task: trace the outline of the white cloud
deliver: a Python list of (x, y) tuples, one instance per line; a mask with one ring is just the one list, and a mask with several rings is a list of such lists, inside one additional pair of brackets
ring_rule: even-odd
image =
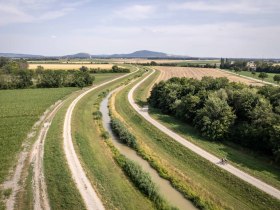
[(62, 0), (64, 1), (54, 0), (10, 0), (8, 1), (0, 0), (0, 25), (7, 25), (13, 23), (21, 23), (34, 22), (38, 22), (46, 20), (55, 19), (66, 15), (75, 10), (79, 5), (83, 4), (89, 0), (77, 1), (68, 1)]
[(119, 10), (115, 11), (115, 15), (120, 18), (128, 19), (129, 20), (146, 19), (150, 17), (155, 11), (156, 10), (154, 6), (148, 5), (133, 5), (131, 6), (130, 6), (118, 9)]
[(204, 11), (212, 12), (225, 13), (229, 13), (250, 14), (264, 13), (273, 12), (278, 12), (280, 8), (280, 2), (277, 0), (254, 0), (256, 1), (251, 0), (221, 1), (213, 0), (215, 1), (191, 1), (180, 3), (175, 3), (169, 4), (168, 8), (171, 10), (181, 10)]

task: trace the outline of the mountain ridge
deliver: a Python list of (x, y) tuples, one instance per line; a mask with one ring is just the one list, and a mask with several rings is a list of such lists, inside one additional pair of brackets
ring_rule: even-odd
[(152, 51), (146, 50), (139, 50), (134, 52), (125, 54), (118, 54), (98, 55), (92, 55), (88, 53), (80, 52), (81, 53), (72, 54), (61, 56), (49, 56), (37, 55), (27, 54), (7, 53), (0, 53), (0, 57), (19, 58), (67, 58), (176, 58), (188, 58), (189, 56), (172, 55), (161, 52)]

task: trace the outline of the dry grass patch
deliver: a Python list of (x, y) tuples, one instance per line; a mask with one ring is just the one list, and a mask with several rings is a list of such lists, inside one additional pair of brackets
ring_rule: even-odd
[(111, 69), (113, 65), (111, 64), (87, 64), (83, 63), (79, 64), (78, 63), (72, 64), (63, 63), (59, 64), (29, 64), (29, 69), (35, 69), (39, 66), (41, 66), (45, 69), (56, 70), (68, 70), (77, 69), (77, 70), (83, 66), (85, 66), (89, 68), (94, 68), (107, 69)]
[(260, 82), (254, 81), (249, 79), (243, 78), (233, 74), (218, 70), (219, 69), (209, 68), (202, 68), (182, 67), (157, 67), (155, 68), (162, 72), (159, 78), (159, 81), (163, 80), (167, 80), (173, 77), (186, 77), (191, 78), (200, 79), (205, 76), (210, 76), (215, 78), (222, 77), (227, 77), (230, 81), (235, 82), (240, 82), (249, 85), (260, 86), (264, 85)]

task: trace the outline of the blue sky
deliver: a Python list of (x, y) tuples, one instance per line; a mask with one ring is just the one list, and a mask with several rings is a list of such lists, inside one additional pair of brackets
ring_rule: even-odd
[(80, 52), (86, 52), (94, 54), (126, 53), (143, 49), (158, 51), (174, 54), (196, 56), (235, 57), (280, 57), (280, 0), (229, 0), (225, 1), (219, 0), (148, 0), (137, 1), (113, 0), (109, 1), (83, 0), (0, 0), (0, 52), (24, 53), (48, 55), (62, 55)]

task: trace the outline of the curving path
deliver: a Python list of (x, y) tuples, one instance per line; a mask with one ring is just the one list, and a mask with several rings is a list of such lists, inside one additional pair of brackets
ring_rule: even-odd
[(75, 151), (74, 146), (72, 141), (71, 128), (71, 124), (72, 114), (75, 107), (78, 102), (86, 95), (92, 91), (98, 88), (128, 76), (138, 71), (138, 70), (103, 83), (97, 86), (91, 88), (81, 94), (72, 102), (67, 110), (64, 122), (63, 136), (64, 142), (64, 149), (66, 156), (67, 162), (71, 171), (72, 176), (88, 210), (101, 210), (105, 209), (101, 201), (86, 175), (86, 174)]
[(156, 71), (154, 69), (151, 73), (138, 83), (130, 90), (128, 94), (128, 98), (129, 102), (134, 109), (146, 120), (160, 130), (181, 144), (197, 154), (211, 162), (227, 171), (241, 179), (247, 182), (261, 190), (274, 197), (278, 199), (280, 199), (280, 191), (277, 189), (248, 174), (244, 172), (229, 164), (224, 165), (220, 163), (220, 158), (217, 157), (211, 154), (190, 142), (186, 139), (183, 138), (163, 125), (161, 124), (150, 116), (148, 112), (139, 107), (138, 106), (135, 102), (133, 98), (133, 94), (136, 89), (147, 79)]

